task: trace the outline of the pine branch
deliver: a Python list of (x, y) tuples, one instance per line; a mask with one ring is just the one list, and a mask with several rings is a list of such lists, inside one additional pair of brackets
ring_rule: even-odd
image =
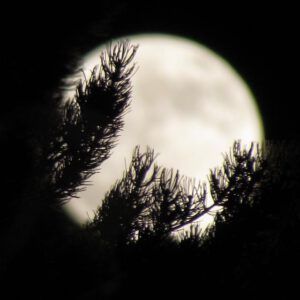
[(142, 155), (138, 147), (134, 151), (131, 164), (121, 180), (117, 182), (105, 198), (94, 219), (87, 227), (98, 232), (101, 238), (112, 244), (126, 243), (148, 235), (167, 236), (171, 233), (195, 221), (206, 214), (210, 213), (216, 207), (222, 208), (220, 213), (225, 220), (231, 217), (236, 213), (241, 205), (250, 205), (255, 193), (259, 187), (262, 173), (262, 154), (258, 148), (257, 154), (253, 154), (254, 144), (252, 144), (249, 150), (241, 149), (240, 142), (235, 142), (231, 154), (225, 156), (223, 168), (212, 170), (209, 179), (213, 203), (208, 204), (206, 186), (200, 184), (196, 185), (194, 181), (185, 177), (181, 177), (178, 170), (175, 174), (172, 170), (162, 169), (155, 165), (151, 170), (155, 158), (153, 150), (148, 149)]
[(146, 153), (140, 153), (139, 147), (136, 147), (132, 157), (132, 161), (128, 169), (124, 174), (122, 179), (118, 181), (106, 196), (94, 219), (88, 226), (91, 229), (98, 231), (102, 239), (112, 243), (126, 243), (147, 234), (166, 235), (177, 229), (190, 223), (199, 217), (206, 209), (206, 191), (205, 186), (198, 185), (197, 187), (189, 180), (180, 176), (178, 172), (174, 175), (172, 170), (161, 169), (157, 166), (153, 164), (155, 158), (153, 150), (147, 149)]
[(217, 168), (211, 171), (209, 176), (210, 190), (214, 205), (216, 204), (222, 208), (222, 212), (218, 215), (227, 220), (235, 215), (241, 206), (248, 206), (253, 204), (253, 200), (260, 189), (264, 170), (264, 161), (265, 161), (263, 152), (257, 144), (256, 153), (253, 153), (254, 149), (254, 143), (252, 143), (249, 149), (241, 149), (241, 143), (236, 141), (233, 145), (231, 152), (224, 157), (224, 163), (222, 168)]
[(137, 46), (132, 46), (127, 42), (119, 42), (114, 46), (110, 46), (106, 52), (102, 52), (100, 56), (100, 69), (94, 68), (89, 79), (81, 80), (77, 85), (75, 97), (67, 101), (63, 108), (63, 121), (54, 132), (55, 137), (50, 145), (48, 158), (49, 172), (52, 177), (52, 187), (55, 197), (59, 199), (63, 202), (71, 197), (75, 197), (77, 193), (85, 188), (81, 186), (86, 184), (87, 179), (97, 171), (102, 162), (108, 158), (123, 125), (123, 117), (130, 103), (131, 91), (130, 79), (134, 72), (135, 66), (131, 64), (137, 50)]
[(106, 195), (93, 220), (88, 226), (90, 229), (98, 231), (102, 239), (113, 244), (118, 243), (123, 243), (134, 239), (137, 232), (141, 230), (145, 230), (148, 226), (150, 210), (152, 201), (151, 196), (153, 186), (157, 180), (159, 172), (159, 166), (153, 165), (155, 157), (154, 151), (148, 148), (145, 153), (141, 153), (139, 147), (136, 147), (133, 154), (131, 163), (128, 169), (124, 173), (122, 179), (116, 182), (112, 189)]
[(196, 185), (194, 180), (189, 179), (185, 177), (181, 177), (178, 171), (174, 174), (172, 170), (163, 169), (160, 175), (159, 180), (154, 186), (152, 190), (152, 198), (153, 200), (151, 218), (153, 225), (153, 231), (164, 234), (177, 230), (196, 220), (201, 216), (207, 212), (207, 203), (206, 205), (207, 195), (206, 186), (200, 184)]

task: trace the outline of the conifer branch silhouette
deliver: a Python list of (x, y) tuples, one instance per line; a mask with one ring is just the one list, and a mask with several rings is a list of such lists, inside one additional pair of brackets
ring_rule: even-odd
[[(8, 112), (1, 122), (1, 135), (3, 146), (2, 164), (4, 168), (3, 185), (9, 194), (2, 197), (0, 260), (0, 280), (3, 294), (10, 295), (10, 299), (21, 299), (30, 295), (30, 299), (56, 299), (58, 294), (63, 299), (97, 299), (142, 298), (146, 292), (148, 298), (161, 297), (186, 299), (195, 297), (195, 291), (200, 296), (256, 299), (271, 298), (292, 299), (297, 292), (300, 260), (300, 219), (299, 184), (300, 144), (282, 143), (268, 145), (264, 150), (254, 144), (244, 149), (240, 142), (235, 142), (228, 155), (224, 155), (224, 165), (209, 172), (207, 187), (183, 176), (175, 171), (156, 166), (154, 150), (148, 148), (144, 153), (139, 147), (135, 148), (130, 166), (105, 196), (93, 220), (84, 228), (72, 223), (61, 206), (85, 187), (90, 176), (98, 171), (103, 161), (108, 159), (123, 124), (123, 117), (130, 103), (131, 80), (135, 67), (131, 65), (137, 48), (124, 42), (109, 47), (100, 57), (100, 67), (92, 70), (90, 77), (77, 84), (75, 96), (62, 104), (61, 95), (57, 89), (60, 79), (67, 71), (63, 64), (68, 64), (69, 55), (56, 57), (58, 52), (73, 52), (73, 48), (66, 47), (72, 38), (62, 45), (58, 39), (51, 40), (42, 47), (43, 41), (37, 38), (35, 43), (29, 38), (25, 55), (19, 55), (19, 46), (9, 61), (17, 66), (7, 71), (9, 98), (3, 102), (3, 111)], [(216, 214), (215, 223), (206, 230), (192, 223), (205, 214)], [(184, 233), (181, 239), (173, 239), (171, 233), (191, 223), (192, 230)], [(58, 27), (64, 38), (66, 30)], [(94, 42), (85, 44), (86, 50)]]
[(209, 178), (210, 187), (213, 203), (208, 204), (206, 184), (196, 184), (193, 180), (180, 176), (179, 172), (158, 167), (154, 162), (155, 158), (154, 151), (149, 148), (142, 154), (139, 147), (135, 148), (130, 166), (124, 173), (123, 178), (116, 183), (106, 195), (94, 218), (88, 227), (98, 232), (100, 237), (108, 243), (126, 243), (140, 238), (147, 235), (167, 236), (171, 233), (195, 221), (206, 214), (211, 213), (212, 209), (216, 207), (222, 208), (222, 217), (226, 219), (235, 212), (237, 206), (250, 204), (259, 185), (262, 169), (262, 156), (258, 147), (257, 154), (253, 154), (254, 144), (250, 145), (250, 150), (242, 149), (240, 142), (235, 142), (230, 156), (226, 154), (223, 168), (211, 171)]
[(131, 163), (127, 171), (124, 172), (123, 178), (114, 185), (110, 192), (108, 192), (94, 219), (89, 225), (89, 227), (99, 232), (101, 238), (109, 242), (124, 243), (134, 240), (148, 234), (162, 235), (168, 235), (173, 231), (183, 226), (188, 224), (199, 217), (205, 209), (206, 191), (205, 187), (199, 185), (198, 187), (192, 186), (192, 182), (180, 176), (178, 170), (175, 174), (172, 170), (163, 169), (154, 164), (155, 155), (153, 150), (148, 148), (145, 153), (141, 153), (138, 145), (134, 151)]
[(114, 244), (127, 242), (133, 239), (138, 231), (144, 230), (149, 226), (148, 221), (148, 217), (150, 213), (151, 203), (151, 195), (153, 186), (157, 180), (159, 169), (155, 164), (151, 170), (154, 160), (154, 151), (149, 148), (145, 153), (141, 153), (139, 147), (136, 147), (133, 154), (131, 163), (127, 171), (125, 171), (121, 180), (117, 181), (110, 191), (106, 195), (94, 218), (88, 227), (99, 232), (101, 239)]
[(54, 137), (49, 148), (48, 163), (52, 180), (52, 186), (55, 197), (59, 199), (63, 202), (71, 197), (76, 197), (76, 193), (83, 190), (88, 178), (96, 172), (103, 161), (109, 157), (111, 150), (114, 146), (119, 132), (123, 125), (123, 117), (130, 103), (131, 89), (130, 79), (135, 69), (135, 65), (130, 65), (138, 48), (129, 44), (128, 40), (109, 47), (106, 51), (101, 53), (100, 60), (101, 61), (99, 71), (96, 66), (92, 71), (89, 79), (80, 80), (76, 88), (76, 93), (74, 98), (68, 100), (62, 108), (63, 118), (62, 122), (54, 132)]
[(239, 207), (244, 206), (249, 206), (253, 204), (253, 200), (257, 195), (261, 186), (264, 169), (264, 152), (257, 143), (256, 148), (256, 153), (254, 153), (255, 144), (251, 143), (249, 149), (242, 149), (241, 142), (239, 141), (235, 141), (231, 150), (230, 153), (225, 155), (223, 166), (210, 171), (209, 179), (211, 196), (215, 204), (216, 202), (222, 209), (222, 213), (218, 215), (229, 221), (229, 219), (235, 216)]

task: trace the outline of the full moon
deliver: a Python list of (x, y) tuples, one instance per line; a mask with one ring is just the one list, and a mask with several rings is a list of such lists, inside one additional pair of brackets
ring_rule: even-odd
[[(248, 86), (228, 62), (208, 48), (196, 42), (180, 37), (161, 34), (145, 34), (123, 37), (139, 47), (135, 59), (138, 68), (132, 79), (132, 98), (130, 108), (124, 119), (124, 127), (110, 157), (101, 166), (100, 172), (90, 178), (91, 185), (75, 199), (66, 204), (66, 210), (75, 221), (82, 223), (93, 217), (95, 209), (100, 206), (105, 194), (112, 186), (116, 180), (122, 177), (125, 167), (129, 165), (134, 147), (139, 144), (142, 150), (149, 146), (158, 154), (156, 163), (162, 167), (178, 169), (182, 175), (193, 178), (206, 183), (209, 170), (222, 165), (223, 159), (223, 154), (228, 152), (233, 144), (234, 140), (240, 140), (244, 146), (252, 142), (262, 142), (264, 137), (262, 120), (255, 99)], [(105, 44), (100, 46), (84, 56), (82, 68), (87, 78), (94, 66), (100, 64), (99, 56), (101, 51), (105, 49)]]

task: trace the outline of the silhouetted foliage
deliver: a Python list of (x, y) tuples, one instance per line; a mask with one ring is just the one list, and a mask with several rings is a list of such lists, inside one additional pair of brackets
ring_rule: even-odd
[(135, 240), (146, 234), (167, 235), (181, 227), (186, 225), (200, 217), (207, 210), (205, 202), (206, 190), (199, 185), (198, 187), (191, 186), (192, 183), (181, 177), (177, 171), (175, 175), (172, 170), (161, 169), (156, 165), (153, 166), (154, 158), (154, 150), (148, 149), (145, 153), (141, 153), (138, 147), (134, 151), (131, 164), (121, 180), (117, 182), (110, 192), (106, 196), (95, 218), (89, 226), (98, 231), (103, 238), (112, 241), (119, 241), (124, 243)]
[[(207, 185), (182, 176), (178, 171), (165, 169), (155, 164), (155, 151), (149, 148), (143, 153), (138, 145), (134, 150), (131, 162), (124, 174), (105, 195), (93, 219), (82, 227), (72, 223), (63, 212), (63, 204), (83, 189), (91, 175), (98, 171), (102, 162), (108, 158), (123, 124), (122, 118), (130, 102), (131, 90), (130, 79), (134, 71), (133, 59), (138, 48), (122, 41), (101, 54), (99, 69), (95, 68), (91, 71), (91, 76), (77, 84), (74, 98), (64, 101), (61, 95), (54, 95), (49, 103), (40, 107), (43, 116), (35, 123), (31, 120), (22, 119), (25, 125), (16, 138), (22, 150), (31, 160), (20, 169), (26, 183), (18, 176), (6, 179), (7, 186), (12, 187), (20, 182), (19, 191), (12, 191), (11, 203), (5, 204), (1, 213), (1, 258), (0, 281), (10, 293), (10, 298), (29, 296), (33, 299), (73, 298), (93, 299), (164, 297), (168, 298), (210, 297), (217, 298), (222, 297), (258, 299), (275, 295), (287, 300), (296, 289), (298, 277), (290, 274), (298, 272), (300, 244), (299, 230), (300, 220), (299, 195), (299, 143), (267, 143), (263, 146), (253, 143), (247, 147), (236, 141), (229, 153), (224, 156), (224, 165), (209, 172)], [(195, 222), (207, 214), (215, 216), (213, 224), (206, 228)], [(5, 130), (5, 139), (17, 132), (13, 128)], [(179, 233), (190, 224), (190, 229)], [(16, 155), (14, 150), (9, 157)]]
[(92, 71), (90, 77), (84, 81), (80, 81), (76, 88), (76, 93), (74, 98), (68, 100), (62, 107), (63, 118), (61, 125), (53, 132), (54, 138), (50, 145), (48, 159), (49, 163), (52, 168), (50, 172), (52, 179), (55, 196), (63, 200), (67, 198), (73, 197), (81, 190), (80, 186), (94, 173), (101, 163), (109, 157), (110, 151), (114, 145), (117, 135), (123, 124), (122, 118), (129, 104), (131, 88), (130, 83), (130, 78), (134, 70), (134, 66), (128, 67), (132, 60), (136, 51), (136, 47), (130, 46), (126, 41), (109, 48), (107, 53), (103, 52), (100, 57), (101, 61), (100, 70), (95, 67)]
[(208, 213), (218, 206), (222, 208), (222, 217), (228, 219), (230, 215), (234, 214), (237, 206), (250, 204), (260, 182), (262, 170), (262, 160), (260, 149), (257, 149), (257, 155), (253, 156), (254, 143), (249, 150), (242, 150), (240, 144), (236, 142), (233, 147), (232, 156), (226, 156), (223, 168), (212, 171), (209, 177), (212, 203), (208, 203), (207, 190), (205, 183), (196, 185), (195, 181), (180, 176), (178, 170), (175, 174), (173, 170), (162, 169), (153, 164), (155, 156), (153, 150), (149, 149), (144, 153), (140, 153), (140, 149), (136, 148), (133, 155), (131, 164), (121, 180), (117, 182), (102, 202), (95, 218), (88, 227), (98, 231), (100, 236), (107, 240), (126, 243), (140, 238), (144, 235), (167, 235), (187, 225)]
[[(62, 216), (62, 204), (82, 190), (89, 177), (96, 172), (100, 165), (109, 155), (123, 124), (122, 118), (129, 104), (131, 91), (130, 78), (134, 71), (134, 65), (130, 65), (136, 52), (136, 47), (131, 45), (127, 42), (120, 42), (101, 54), (99, 69), (94, 68), (88, 80), (82, 80), (77, 83), (75, 97), (65, 101), (60, 90), (39, 103), (29, 103), (24, 112), (25, 116), (15, 113), (14, 120), (19, 127), (7, 125), (4, 129), (3, 139), (9, 146), (3, 155), (5, 176), (4, 186), (11, 191), (10, 200), (3, 203), (1, 218), (2, 243), (0, 252), (1, 256), (1, 273), (5, 275), (5, 270), (16, 270), (10, 265), (19, 262), (19, 256), (23, 257), (22, 251), (27, 254), (31, 252), (38, 256), (39, 240), (49, 243), (48, 238), (53, 239), (52, 235), (62, 225), (71, 226)], [(24, 92), (24, 98), (28, 95)], [(36, 114), (35, 118), (31, 117)]]

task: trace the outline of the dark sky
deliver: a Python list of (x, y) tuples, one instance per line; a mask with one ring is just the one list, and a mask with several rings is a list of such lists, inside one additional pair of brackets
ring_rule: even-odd
[(7, 9), (6, 14), (10, 16), (10, 21), (4, 25), (4, 53), (2, 60), (9, 76), (14, 78), (15, 99), (8, 106), (13, 105), (24, 97), (31, 101), (37, 101), (57, 88), (59, 80), (67, 71), (68, 62), (75, 61), (94, 46), (111, 38), (137, 33), (154, 32), (177, 34), (200, 42), (213, 50), (229, 61), (249, 84), (257, 98), (259, 107), (263, 116), (267, 138), (272, 139), (299, 138), (297, 102), (297, 83), (295, 79), (299, 76), (295, 70), (300, 59), (296, 57), (297, 23), (293, 8), (284, 6), (274, 7), (265, 7), (253, 4), (245, 4), (233, 7), (225, 6), (221, 7), (212, 0), (208, 6), (206, 2), (186, 1), (178, 4), (159, 1), (131, 5), (123, 1), (98, 1), (98, 4), (80, 3), (66, 9), (58, 6), (22, 7)]
[[(46, 218), (36, 212), (44, 211), (43, 204), (48, 205), (48, 197), (44, 201), (34, 202), (38, 191), (33, 190), (33, 201), (31, 201), (31, 190), (40, 182), (31, 182), (39, 173), (29, 173), (33, 170), (39, 172), (39, 163), (35, 166), (39, 148), (34, 139), (27, 142), (28, 138), (38, 134), (38, 141), (44, 139), (40, 135), (48, 124), (44, 121), (42, 112), (46, 114), (44, 103), (48, 104), (53, 94), (57, 93), (61, 79), (73, 70), (74, 63), (95, 46), (113, 38), (137, 33), (154, 32), (175, 34), (198, 41), (224, 57), (242, 76), (252, 89), (257, 98), (265, 126), (267, 139), (286, 139), (299, 138), (298, 114), (299, 72), (299, 49), (297, 45), (299, 37), (299, 10), (281, 3), (278, 7), (271, 6), (265, 7), (252, 1), (240, 1), (239, 6), (222, 6), (214, 0), (207, 2), (182, 0), (170, 2), (141, 0), (139, 4), (134, 5), (125, 0), (99, 0), (96, 5), (86, 1), (73, 1), (72, 5), (49, 3), (43, 1), (28, 7), (28, 1), (22, 1), (23, 5), (12, 0), (10, 7), (1, 6), (1, 50), (2, 88), (0, 112), (0, 127), (1, 141), (9, 141), (8, 146), (2, 147), (1, 166), (5, 180), (5, 190), (9, 192), (9, 201), (3, 201), (2, 210), (6, 214), (0, 232), (15, 232), (5, 245), (9, 258), (18, 254), (17, 263), (13, 263), (12, 274), (17, 266), (18, 273), (12, 275), (15, 281), (33, 284), (26, 268), (19, 269), (18, 260), (30, 253), (31, 260), (35, 252), (41, 253), (43, 264), (37, 267), (40, 255), (33, 266), (30, 259), (24, 263), (42, 279), (34, 285), (44, 287), (43, 267), (48, 257), (45, 250), (48, 244), (44, 243), (40, 245), (39, 235), (46, 230), (46, 235), (62, 225), (52, 216), (52, 210)], [(79, 267), (84, 262), (84, 271), (89, 268), (78, 251), (87, 251), (79, 246), (75, 254), (66, 260), (67, 271), (63, 272), (58, 282), (65, 283), (74, 268), (68, 268), (73, 257), (79, 257)], [(18, 251), (27, 243), (27, 239), (31, 242), (26, 251), (19, 257)], [(54, 257), (59, 257), (59, 261), (65, 257), (55, 250)], [(54, 269), (53, 277), (50, 270), (51, 279), (61, 273)], [(62, 234), (57, 236), (58, 241), (66, 236), (61, 230)], [(36, 227), (36, 218), (42, 225)], [(14, 140), (22, 144), (11, 145)], [(90, 263), (95, 262), (93, 253)], [(34, 252), (30, 252), (32, 241)], [(52, 259), (46, 266), (53, 265)], [(76, 275), (70, 278), (82, 279)], [(2, 139), (2, 132), (7, 135)], [(17, 206), (17, 213), (12, 212)], [(27, 193), (30, 197), (27, 203)], [(22, 288), (17, 291), (25, 292)]]

